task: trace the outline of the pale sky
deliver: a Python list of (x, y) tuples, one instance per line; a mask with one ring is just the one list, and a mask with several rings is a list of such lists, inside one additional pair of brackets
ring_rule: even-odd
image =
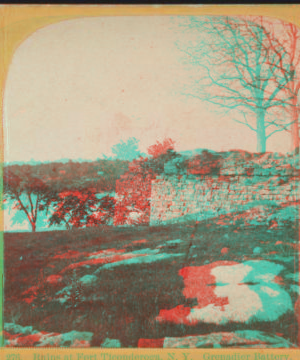
[[(109, 17), (87, 18), (65, 21), (38, 30), (19, 46), (10, 65), (4, 97), (5, 161), (51, 161), (65, 158), (94, 160), (104, 153), (110, 155), (111, 146), (132, 136), (140, 139), (140, 149), (145, 152), (148, 146), (165, 137), (170, 137), (177, 142), (176, 150), (187, 150), (195, 148), (206, 148), (220, 151), (234, 149), (256, 151), (256, 134), (244, 126), (233, 122), (230, 115), (222, 118), (220, 114), (215, 112), (214, 106), (182, 95), (183, 86), (187, 85), (197, 73), (195, 67), (188, 67), (181, 62), (182, 54), (175, 46), (176, 40), (189, 40), (188, 35), (182, 33), (172, 18), (167, 16), (155, 17)], [(276, 134), (268, 140), (267, 151), (290, 152), (290, 135), (285, 132)]]

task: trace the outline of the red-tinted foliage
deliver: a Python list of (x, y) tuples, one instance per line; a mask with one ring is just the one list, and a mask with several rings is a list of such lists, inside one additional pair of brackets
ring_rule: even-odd
[(170, 138), (165, 138), (162, 142), (156, 141), (156, 143), (148, 147), (147, 151), (149, 155), (152, 155), (153, 157), (157, 157), (163, 154), (166, 154), (168, 150), (174, 150), (175, 141)]
[(150, 210), (151, 188), (151, 180), (155, 178), (154, 174), (150, 171), (144, 171), (144, 174), (138, 171), (136, 172), (128, 172), (119, 179), (116, 184), (116, 193), (118, 198), (115, 206), (114, 225), (135, 224), (148, 224), (150, 219)]
[(53, 197), (52, 202), (54, 205), (54, 210), (49, 220), (50, 225), (64, 223), (68, 228), (73, 227), (77, 228), (95, 226), (102, 224), (106, 224), (113, 218), (115, 202), (114, 197), (106, 196), (100, 199), (97, 196), (97, 188), (85, 188), (81, 190), (70, 190), (61, 192)]

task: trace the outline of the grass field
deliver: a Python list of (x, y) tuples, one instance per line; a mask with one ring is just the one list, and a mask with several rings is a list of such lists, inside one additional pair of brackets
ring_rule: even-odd
[[(207, 334), (214, 332), (231, 332), (241, 330), (256, 330), (279, 336), (295, 344), (297, 340), (297, 321), (294, 309), (299, 290), (298, 281), (298, 229), (291, 224), (271, 229), (266, 225), (243, 227), (237, 225), (217, 225), (214, 221), (200, 223), (190, 223), (156, 227), (99, 227), (78, 230), (34, 233), (6, 233), (4, 237), (5, 243), (5, 288), (4, 323), (31, 327), (43, 332), (65, 333), (73, 331), (93, 333), (90, 346), (101, 346), (106, 339), (118, 339), (122, 347), (138, 347), (142, 339), (159, 339)], [(267, 298), (262, 297), (263, 309), (260, 315), (247, 316), (240, 310), (233, 311), (226, 321), (226, 305), (233, 301), (239, 307), (243, 306), (244, 298), (239, 299), (239, 289), (251, 289), (251, 295), (260, 294), (260, 282), (249, 278), (241, 286), (239, 278), (234, 285), (230, 279), (229, 291), (238, 291), (229, 297), (214, 294), (215, 288), (226, 290), (208, 272), (219, 266), (231, 266), (236, 264), (253, 264), (253, 259), (259, 270), (271, 263), (279, 269), (270, 282), (273, 293), (282, 291), (291, 300), (291, 305), (284, 310), (280, 310), (281, 305), (272, 302), (272, 294)], [(221, 308), (217, 312), (223, 319), (210, 322), (201, 309), (202, 320), (192, 321), (187, 320), (192, 308), (200, 307), (200, 301), (203, 308), (213, 302)], [(182, 276), (184, 267), (196, 271), (202, 285), (190, 292), (191, 283)], [(6, 332), (6, 338), (10, 340), (10, 335)]]

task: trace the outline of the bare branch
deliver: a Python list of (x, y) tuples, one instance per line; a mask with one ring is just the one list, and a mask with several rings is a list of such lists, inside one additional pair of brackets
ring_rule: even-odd
[(233, 119), (233, 121), (234, 121), (241, 124), (245, 125), (251, 129), (253, 131), (257, 132), (257, 129), (254, 129), (251, 125), (246, 122), (243, 122), (236, 119)]
[(18, 193), (15, 193), (16, 197), (16, 198), (18, 202), (21, 207), (21, 208), (25, 213), (30, 223), (31, 225), (32, 223), (32, 219), (29, 214), (26, 208), (21, 200), (21, 199)]
[(288, 124), (287, 124), (283, 127), (279, 129), (275, 130), (266, 136), (268, 138), (274, 134), (274, 133), (279, 132), (280, 132), (287, 129), (289, 125), (290, 127), (291, 123), (290, 123)]

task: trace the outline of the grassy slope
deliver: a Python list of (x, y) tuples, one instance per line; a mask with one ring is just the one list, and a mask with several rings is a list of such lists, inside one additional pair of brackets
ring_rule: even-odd
[[(122, 346), (137, 346), (138, 338), (160, 338), (168, 336), (182, 336), (192, 334), (204, 334), (214, 331), (230, 331), (244, 328), (280, 333), (295, 344), (297, 330), (294, 314), (287, 314), (273, 323), (265, 322), (247, 325), (234, 323), (225, 326), (218, 326), (211, 324), (202, 324), (191, 326), (161, 323), (154, 321), (160, 309), (170, 309), (180, 304), (193, 305), (194, 299), (187, 300), (182, 293), (184, 286), (178, 272), (182, 267), (192, 265), (198, 266), (220, 260), (228, 260), (240, 262), (251, 259), (270, 259), (277, 254), (267, 255), (275, 250), (282, 257), (295, 256), (295, 261), (281, 262), (285, 267), (287, 273), (295, 273), (298, 256), (295, 249), (291, 245), (297, 238), (298, 230), (290, 226), (269, 232), (266, 226), (254, 227), (242, 230), (235, 226), (228, 227), (202, 223), (197, 225), (187, 224), (159, 227), (111, 228), (94, 228), (71, 231), (62, 231), (42, 233), (5, 233), (5, 304), (4, 322), (17, 322), (21, 325), (30, 325), (39, 330), (64, 333), (73, 330), (94, 332), (93, 346), (99, 346), (106, 337), (120, 339)], [(126, 248), (128, 251), (149, 248), (153, 249), (168, 240), (181, 239), (184, 243), (167, 247), (164, 252), (178, 252), (186, 254), (185, 256), (152, 263), (117, 267), (112, 270), (104, 270), (97, 275), (101, 278), (94, 287), (87, 289), (78, 289), (79, 293), (74, 303), (62, 304), (49, 300), (57, 291), (70, 284), (73, 278), (94, 273), (99, 265), (78, 268), (75, 275), (73, 271), (65, 271), (61, 285), (57, 287), (45, 287), (45, 298), (40, 296), (31, 304), (22, 301), (22, 292), (41, 281), (41, 269), (44, 277), (58, 273), (68, 265), (81, 260), (75, 259), (51, 260), (58, 253), (71, 250), (81, 252), (92, 252), (112, 248), (119, 249), (135, 240), (147, 239), (147, 243), (133, 245)], [(262, 248), (260, 255), (253, 255), (254, 247)], [(229, 247), (228, 254), (220, 254), (223, 247)], [(284, 244), (274, 245), (280, 240)], [(287, 282), (283, 286), (290, 286)]]

